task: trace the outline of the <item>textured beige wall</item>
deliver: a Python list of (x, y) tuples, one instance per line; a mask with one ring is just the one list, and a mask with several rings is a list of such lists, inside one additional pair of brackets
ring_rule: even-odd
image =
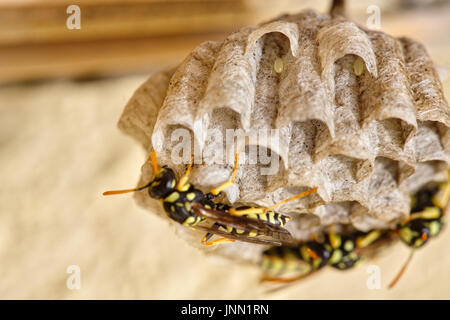
[[(448, 230), (422, 250), (418, 251), (410, 268), (395, 290), (368, 290), (366, 286), (368, 261), (354, 271), (344, 272), (325, 270), (304, 281), (272, 294), (265, 294), (266, 287), (258, 286), (258, 270), (249, 266), (240, 266), (222, 261), (212, 260), (188, 245), (173, 233), (167, 222), (137, 207), (130, 195), (105, 198), (100, 193), (108, 188), (133, 186), (138, 178), (144, 153), (132, 140), (120, 134), (115, 125), (124, 104), (133, 91), (144, 79), (140, 77), (82, 83), (52, 83), (4, 88), (0, 90), (1, 134), (0, 174), (0, 298), (243, 298), (450, 298), (450, 257), (448, 249), (450, 234)], [(385, 287), (408, 254), (408, 250), (398, 244), (373, 262), (382, 268), (382, 282)], [(81, 290), (69, 290), (66, 286), (66, 268), (70, 265), (79, 265), (81, 269)]]

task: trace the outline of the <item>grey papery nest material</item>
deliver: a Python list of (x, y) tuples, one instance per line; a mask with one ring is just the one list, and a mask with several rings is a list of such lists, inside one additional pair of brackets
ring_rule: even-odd
[[(261, 174), (261, 164), (240, 164), (236, 186), (226, 189), (225, 201), (257, 204), (267, 206), (312, 187), (318, 187), (318, 193), (280, 206), (277, 211), (295, 218), (286, 225), (296, 239), (302, 239), (330, 224), (350, 224), (363, 231), (373, 228), (389, 228), (409, 215), (410, 201), (409, 194), (431, 180), (443, 180), (449, 161), (450, 137), (450, 114), (434, 64), (422, 44), (408, 38), (394, 38), (382, 32), (368, 30), (341, 17), (306, 10), (294, 15), (286, 15), (258, 26), (245, 28), (232, 34), (222, 42), (203, 42), (175, 69), (156, 73), (138, 89), (128, 103), (119, 122), (119, 127), (140, 142), (149, 153), (153, 147), (158, 152), (159, 162), (172, 168), (181, 176), (186, 165), (172, 163), (171, 152), (180, 141), (172, 141), (171, 134), (177, 128), (187, 128), (203, 153), (205, 164), (194, 165), (190, 181), (204, 191), (229, 180), (233, 164), (213, 164), (215, 155), (206, 151), (222, 148), (222, 141), (213, 141), (206, 131), (213, 128), (222, 131), (224, 138), (226, 129), (241, 129), (245, 132), (260, 129), (279, 129), (279, 144), (267, 139), (259, 139), (256, 143), (280, 161), (279, 172), (274, 175)], [(246, 243), (234, 243), (205, 249), (209, 251), (245, 260), (256, 260), (263, 247)], [(146, 191), (135, 193), (138, 203), (153, 212), (166, 217), (158, 201), (150, 199)], [(201, 233), (179, 225), (178, 233), (192, 244), (200, 246)], [(153, 178), (150, 162), (146, 162), (142, 168), (141, 185)]]

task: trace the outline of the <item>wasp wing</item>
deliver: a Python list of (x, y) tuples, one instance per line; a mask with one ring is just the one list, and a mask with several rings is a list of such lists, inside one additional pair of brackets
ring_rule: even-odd
[(218, 229), (214, 229), (209, 227), (198, 225), (194, 227), (194, 228), (198, 230), (202, 230), (213, 234), (222, 236), (229, 239), (246, 242), (256, 244), (266, 245), (281, 246), (282, 242), (278, 240), (271, 238), (251, 237), (244, 235), (238, 235), (225, 232)]
[[(242, 235), (234, 234), (211, 228), (204, 229), (211, 233), (221, 235), (227, 238), (239, 240), (253, 243), (266, 244), (270, 244), (278, 246), (282, 244), (292, 244), (294, 241), (289, 231), (281, 227), (270, 223), (271, 222), (253, 219), (243, 216), (234, 216), (225, 211), (206, 208), (199, 204), (195, 203), (192, 207), (195, 213), (204, 218), (212, 221), (226, 227), (230, 227), (248, 232), (257, 232), (257, 237), (250, 237), (246, 235)], [(262, 238), (261, 236), (265, 236), (267, 238)]]
[(238, 216), (232, 215), (226, 211), (222, 210), (218, 210), (206, 208), (200, 204), (194, 203), (192, 207), (195, 213), (207, 219), (215, 221), (227, 226), (248, 231), (254, 230), (259, 231), (263, 234), (270, 234), (270, 232), (282, 234), (286, 234), (290, 235), (289, 231), (277, 225), (275, 225), (267, 221), (253, 219), (243, 216)]

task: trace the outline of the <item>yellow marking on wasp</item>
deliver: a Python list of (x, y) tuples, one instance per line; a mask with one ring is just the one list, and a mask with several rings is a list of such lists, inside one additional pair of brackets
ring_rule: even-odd
[(437, 235), (440, 231), (441, 227), (440, 223), (437, 221), (433, 221), (429, 223), (430, 234), (432, 237)]
[(348, 256), (349, 257), (353, 260), (358, 260), (358, 256), (355, 252), (351, 252)]
[(353, 241), (349, 240), (348, 240), (344, 242), (344, 249), (348, 252), (352, 251), (354, 249), (354, 245)]
[(191, 192), (187, 194), (186, 197), (189, 201), (191, 201), (195, 198), (196, 194), (193, 192)]
[(416, 247), (420, 247), (423, 243), (425, 241), (421, 238), (418, 238), (414, 243), (415, 248)]
[(187, 202), (185, 202), (184, 205), (187, 211), (190, 211), (192, 207), (191, 208), (191, 203)]
[(196, 220), (196, 217), (192, 216), (188, 217), (183, 223), (183, 225), (188, 225), (186, 226), (192, 225), (192, 222), (193, 224)]
[(171, 183), (171, 188), (174, 188), (176, 184), (176, 180), (172, 180)]
[(160, 185), (160, 181), (153, 181), (151, 185), (153, 187)]
[(255, 230), (251, 230), (248, 235), (250, 237), (254, 237), (258, 235), (258, 232)]
[(333, 232), (330, 232), (329, 235), (330, 243), (333, 249), (339, 248), (342, 242), (342, 237), (337, 234)]
[(412, 230), (410, 228), (404, 227), (399, 229), (399, 235), (405, 242), (410, 243), (412, 239), (413, 235), (412, 234)]
[(265, 271), (270, 270), (269, 267), (270, 267), (270, 263), (271, 259), (268, 257), (264, 255), (260, 263), (260, 267)]
[(229, 234), (230, 233), (233, 231), (233, 227), (229, 226), (226, 226), (226, 230)]
[(364, 71), (364, 61), (359, 57), (357, 57), (354, 62), (353, 66), (353, 70), (356, 76), (361, 76)]
[(282, 259), (278, 257), (273, 257), (270, 269), (275, 273), (276, 273), (280, 272), (283, 268), (284, 267), (284, 263), (283, 259)]
[(339, 269), (345, 269), (346, 268), (346, 264), (344, 262), (340, 262), (338, 265)]
[(236, 233), (238, 234), (242, 234), (246, 231), (245, 230), (239, 229), (235, 229)]
[(246, 215), (246, 217), (254, 220), (258, 220), (258, 215), (253, 213)]
[(298, 259), (289, 259), (285, 261), (285, 270), (288, 271), (294, 271), (299, 269), (300, 267), (300, 261), (299, 263)]
[(173, 213), (175, 211), (175, 207), (173, 204), (170, 208)]
[(317, 259), (313, 259), (313, 266), (315, 269), (319, 268), (320, 265), (322, 261), (322, 259), (318, 257)]
[(436, 206), (440, 208), (444, 208), (447, 204), (449, 202), (450, 196), (450, 183), (446, 182), (439, 185), (439, 189), (437, 193), (432, 198), (432, 203)]
[(258, 214), (260, 220), (265, 221), (267, 221), (267, 217), (266, 214)]
[(180, 202), (177, 202), (176, 205), (178, 207), (184, 207), (184, 204)]
[(261, 214), (264, 212), (264, 208), (254, 207), (250, 207), (252, 208), (242, 209), (238, 209), (230, 208), (228, 212), (233, 215), (238, 216), (240, 216), (252, 214)]
[(300, 253), (303, 259), (304, 260), (308, 262), (311, 260), (311, 256), (309, 255), (307, 246), (305, 245), (300, 248)]
[(180, 195), (178, 192), (173, 192), (163, 200), (166, 202), (174, 202), (179, 199)]
[(276, 222), (274, 218), (274, 212), (272, 211), (268, 213), (267, 213), (269, 220), (270, 223), (275, 224)]
[(339, 262), (342, 258), (343, 254), (341, 250), (334, 250), (332, 256), (331, 256), (329, 261), (331, 264), (335, 264)]
[(361, 237), (358, 237), (356, 241), (356, 244), (358, 248), (364, 248), (368, 246), (380, 237), (381, 234), (379, 230), (374, 230), (372, 231), (366, 235)]
[(189, 190), (190, 186), (190, 184), (188, 183), (183, 185), (179, 188), (176, 188), (180, 191), (185, 192), (188, 190)]
[(417, 219), (438, 219), (441, 214), (441, 210), (437, 207), (426, 207), (424, 211), (412, 213), (406, 220), (402, 222), (404, 224), (412, 220)]

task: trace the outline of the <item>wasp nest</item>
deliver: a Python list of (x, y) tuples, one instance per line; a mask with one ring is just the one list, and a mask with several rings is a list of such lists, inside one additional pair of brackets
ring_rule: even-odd
[[(260, 135), (257, 139), (247, 139), (243, 153), (247, 155), (254, 144), (273, 160), (280, 160), (275, 174), (264, 174), (269, 164), (242, 162), (238, 169), (236, 185), (227, 189), (224, 201), (257, 204), (267, 206), (312, 187), (319, 188), (316, 194), (280, 206), (277, 211), (292, 216), (287, 228), (295, 238), (302, 239), (330, 224), (350, 224), (363, 231), (373, 228), (390, 228), (409, 214), (411, 192), (430, 181), (444, 179), (443, 172), (448, 167), (450, 144), (450, 114), (434, 64), (422, 44), (408, 38), (395, 38), (382, 32), (368, 30), (341, 17), (306, 10), (298, 14), (282, 16), (272, 21), (233, 33), (222, 42), (206, 42), (200, 45), (175, 69), (156, 73), (138, 89), (125, 108), (118, 126), (125, 132), (134, 137), (149, 151), (156, 149), (161, 164), (171, 166), (180, 176), (186, 165), (174, 163), (173, 153), (180, 142), (174, 132), (181, 128), (190, 133), (192, 144), (202, 156), (192, 170), (191, 182), (205, 192), (229, 179), (233, 165), (229, 154), (236, 151), (224, 149), (227, 129), (241, 129), (243, 133), (276, 129), (277, 139), (269, 139)], [(234, 243), (205, 249), (248, 260), (257, 259), (262, 246), (245, 243)], [(135, 194), (137, 201), (145, 207), (165, 217), (159, 203), (143, 191)], [(178, 226), (181, 235), (194, 245), (200, 242), (201, 234), (183, 226)], [(141, 184), (153, 178), (151, 166), (147, 161), (142, 168)], [(219, 162), (220, 158), (228, 159), (227, 163)], [(222, 134), (209, 134), (211, 129)], [(212, 151), (223, 149), (223, 154)]]

